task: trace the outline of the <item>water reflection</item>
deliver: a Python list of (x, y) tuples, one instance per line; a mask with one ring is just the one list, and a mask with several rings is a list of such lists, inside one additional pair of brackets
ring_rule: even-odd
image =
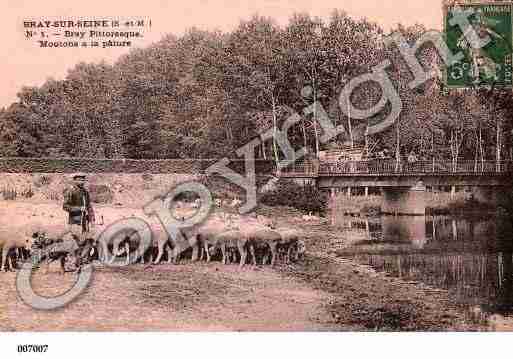
[(446, 216), (402, 216), (396, 217), (386, 216), (381, 218), (372, 219), (358, 218), (338, 218), (335, 225), (353, 241), (351, 246), (340, 251), (343, 256), (354, 258), (361, 263), (369, 265), (376, 269), (407, 280), (424, 282), (435, 287), (447, 289), (458, 302), (472, 306), (480, 305), (485, 311), (504, 314), (513, 313), (513, 232), (510, 220), (494, 218), (483, 219), (461, 218)]

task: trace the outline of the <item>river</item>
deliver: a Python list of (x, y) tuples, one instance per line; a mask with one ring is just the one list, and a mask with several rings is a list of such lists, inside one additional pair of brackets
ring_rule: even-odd
[(353, 259), (362, 264), (368, 265), (379, 271), (410, 281), (421, 282), (437, 288), (448, 290), (450, 295), (459, 303), (471, 307), (479, 306), (484, 313), (513, 314), (513, 229), (510, 220), (491, 215), (483, 218), (441, 216), (384, 216), (373, 219), (345, 217), (337, 217), (333, 223), (336, 229), (345, 233), (351, 244), (337, 251), (340, 256)]

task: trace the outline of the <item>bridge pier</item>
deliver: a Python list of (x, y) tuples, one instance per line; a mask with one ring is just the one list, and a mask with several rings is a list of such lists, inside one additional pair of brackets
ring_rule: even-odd
[(497, 189), (496, 189), (492, 187), (478, 186), (473, 186), (472, 191), (473, 199), (481, 203), (491, 205), (496, 205), (498, 197), (497, 193)]
[(420, 180), (414, 187), (383, 187), (383, 205), (382, 212), (396, 215), (400, 214), (413, 215), (426, 215), (426, 187)]
[(388, 217), (386, 216), (381, 218), (383, 238), (390, 241), (410, 241), (415, 248), (423, 248), (427, 240), (426, 229), (426, 216), (416, 216), (412, 217), (408, 216)]

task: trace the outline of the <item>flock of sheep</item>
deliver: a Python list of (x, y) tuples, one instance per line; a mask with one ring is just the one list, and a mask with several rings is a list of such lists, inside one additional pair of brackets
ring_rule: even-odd
[[(134, 253), (142, 263), (149, 262), (158, 265), (166, 256), (169, 263), (175, 263), (188, 256), (192, 261), (203, 260), (209, 262), (217, 257), (222, 260), (223, 264), (237, 263), (241, 266), (248, 264), (274, 264), (281, 259), (286, 263), (299, 260), (305, 251), (302, 231), (293, 228), (279, 227), (268, 217), (252, 215), (244, 216), (221, 212), (214, 214), (201, 224), (190, 229), (181, 230), (178, 238), (172, 238), (162, 229), (154, 230), (152, 245), (143, 253), (138, 253), (139, 247), (139, 239), (133, 232), (111, 241), (108, 248), (113, 257), (125, 257), (127, 264), (133, 263)], [(52, 239), (55, 235), (48, 232), (43, 229), (32, 229), (23, 235), (9, 235), (0, 233), (0, 246), (2, 250), (2, 260), (0, 264), (0, 269), (13, 270), (16, 266), (16, 260), (27, 260), (34, 247), (34, 240), (42, 235)], [(96, 243), (95, 250), (91, 251), (92, 256), (106, 261), (104, 245)], [(92, 236), (97, 236), (103, 228), (97, 226)]]
[[(238, 262), (240, 266), (250, 263), (254, 265), (261, 264), (269, 264), (274, 265), (280, 258), (287, 263), (299, 260), (305, 251), (304, 236), (301, 230), (285, 227), (276, 227), (275, 222), (266, 217), (253, 215), (245, 216), (223, 213), (213, 215), (200, 225), (181, 231), (181, 235), (176, 238), (171, 238), (162, 230), (156, 231), (153, 245), (148, 252), (140, 256), (143, 262), (147, 259), (155, 264), (159, 264), (166, 253), (169, 263), (176, 263), (182, 258), (188, 255), (192, 261), (203, 260), (209, 262), (218, 255), (223, 264)], [(128, 236), (124, 240), (115, 242), (114, 255), (120, 255), (132, 252), (138, 244), (137, 240), (133, 241)]]

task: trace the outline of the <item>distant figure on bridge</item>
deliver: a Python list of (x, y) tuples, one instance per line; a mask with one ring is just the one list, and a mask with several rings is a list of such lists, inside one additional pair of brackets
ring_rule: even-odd
[(383, 150), (376, 153), (376, 158), (382, 159), (386, 159), (390, 158), (389, 154), (387, 149), (386, 148), (384, 149)]
[(410, 171), (415, 171), (416, 167), (416, 163), (418, 162), (418, 159), (414, 151), (411, 151), (407, 157), (407, 169)]
[(416, 154), (412, 151), (408, 156), (407, 160), (409, 164), (413, 164), (417, 162), (417, 158)]

